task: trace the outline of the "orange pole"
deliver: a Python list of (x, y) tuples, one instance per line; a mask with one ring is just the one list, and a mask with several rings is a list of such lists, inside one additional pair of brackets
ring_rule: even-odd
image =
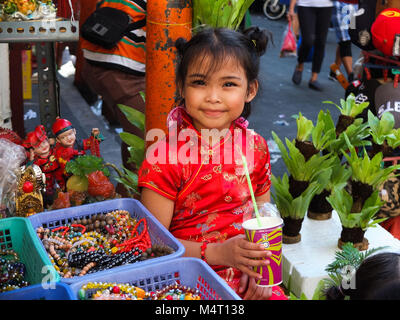
[(175, 76), (176, 58), (176, 53), (174, 45), (175, 41), (180, 37), (190, 39), (191, 35), (192, 19), (192, 10), (191, 1), (183, 0), (158, 0), (156, 1), (148, 1), (147, 6), (146, 33), (146, 109), (145, 113), (146, 117), (146, 132), (152, 129), (161, 129), (167, 132), (166, 121), (169, 111), (173, 108), (176, 96)]

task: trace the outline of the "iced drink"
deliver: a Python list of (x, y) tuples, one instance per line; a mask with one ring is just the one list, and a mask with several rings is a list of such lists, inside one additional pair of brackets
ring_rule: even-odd
[(256, 218), (245, 221), (242, 223), (247, 239), (252, 242), (262, 244), (264, 245), (265, 250), (271, 251), (272, 255), (269, 259), (270, 264), (266, 266), (254, 267), (253, 270), (262, 275), (262, 279), (256, 279), (257, 285), (270, 287), (282, 283), (282, 232), (283, 220), (279, 217), (260, 217), (261, 227), (260, 227)]

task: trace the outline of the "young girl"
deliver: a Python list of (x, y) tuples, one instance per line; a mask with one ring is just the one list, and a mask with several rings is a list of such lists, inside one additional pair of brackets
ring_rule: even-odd
[(279, 287), (267, 288), (256, 285), (255, 280), (260, 276), (252, 270), (252, 266), (266, 266), (272, 253), (265, 250), (262, 245), (249, 242), (245, 238), (241, 223), (252, 216), (253, 208), (241, 155), (245, 155), (253, 189), (257, 202), (270, 202), (270, 157), (266, 141), (260, 136), (247, 128), (247, 122), (242, 116), (247, 117), (250, 113), (250, 104), (258, 90), (259, 57), (265, 52), (268, 41), (267, 33), (254, 27), (241, 33), (226, 29), (207, 29), (197, 33), (189, 42), (179, 38), (176, 44), (179, 60), (176, 80), (180, 106), (171, 111), (168, 117), (169, 133), (166, 138), (151, 146), (139, 171), (139, 183), (142, 204), (186, 247), (185, 255), (203, 259), (245, 299), (269, 299), (272, 294), (275, 299), (286, 299)]

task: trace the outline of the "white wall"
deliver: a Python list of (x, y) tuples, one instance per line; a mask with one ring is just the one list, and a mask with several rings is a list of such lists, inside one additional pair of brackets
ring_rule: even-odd
[(12, 129), (11, 118), (10, 93), (9, 72), (9, 49), (7, 43), (0, 43), (0, 126), (7, 128)]

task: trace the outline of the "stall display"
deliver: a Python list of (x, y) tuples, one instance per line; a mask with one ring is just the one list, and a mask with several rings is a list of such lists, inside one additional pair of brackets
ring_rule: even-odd
[(40, 214), (30, 216), (29, 218), (41, 241), (41, 246), (48, 254), (55, 268), (59, 273), (63, 282), (72, 283), (91, 276), (110, 272), (115, 273), (128, 268), (150, 264), (172, 259), (183, 255), (184, 249), (183, 245), (176, 239), (143, 207), (138, 200), (124, 198), (104, 201), (63, 209), (44, 212)]
[(19, 256), (15, 251), (11, 249), (12, 250), (4, 250), (0, 251), (0, 270), (1, 274), (0, 277), (0, 292), (4, 292), (22, 288), (28, 286), (29, 284), (25, 279), (26, 268), (25, 264), (21, 262)]
[(55, 19), (57, 10), (51, 0), (46, 0), (42, 1), (36, 0), (0, 0), (0, 21), (20, 21), (46, 19)]

